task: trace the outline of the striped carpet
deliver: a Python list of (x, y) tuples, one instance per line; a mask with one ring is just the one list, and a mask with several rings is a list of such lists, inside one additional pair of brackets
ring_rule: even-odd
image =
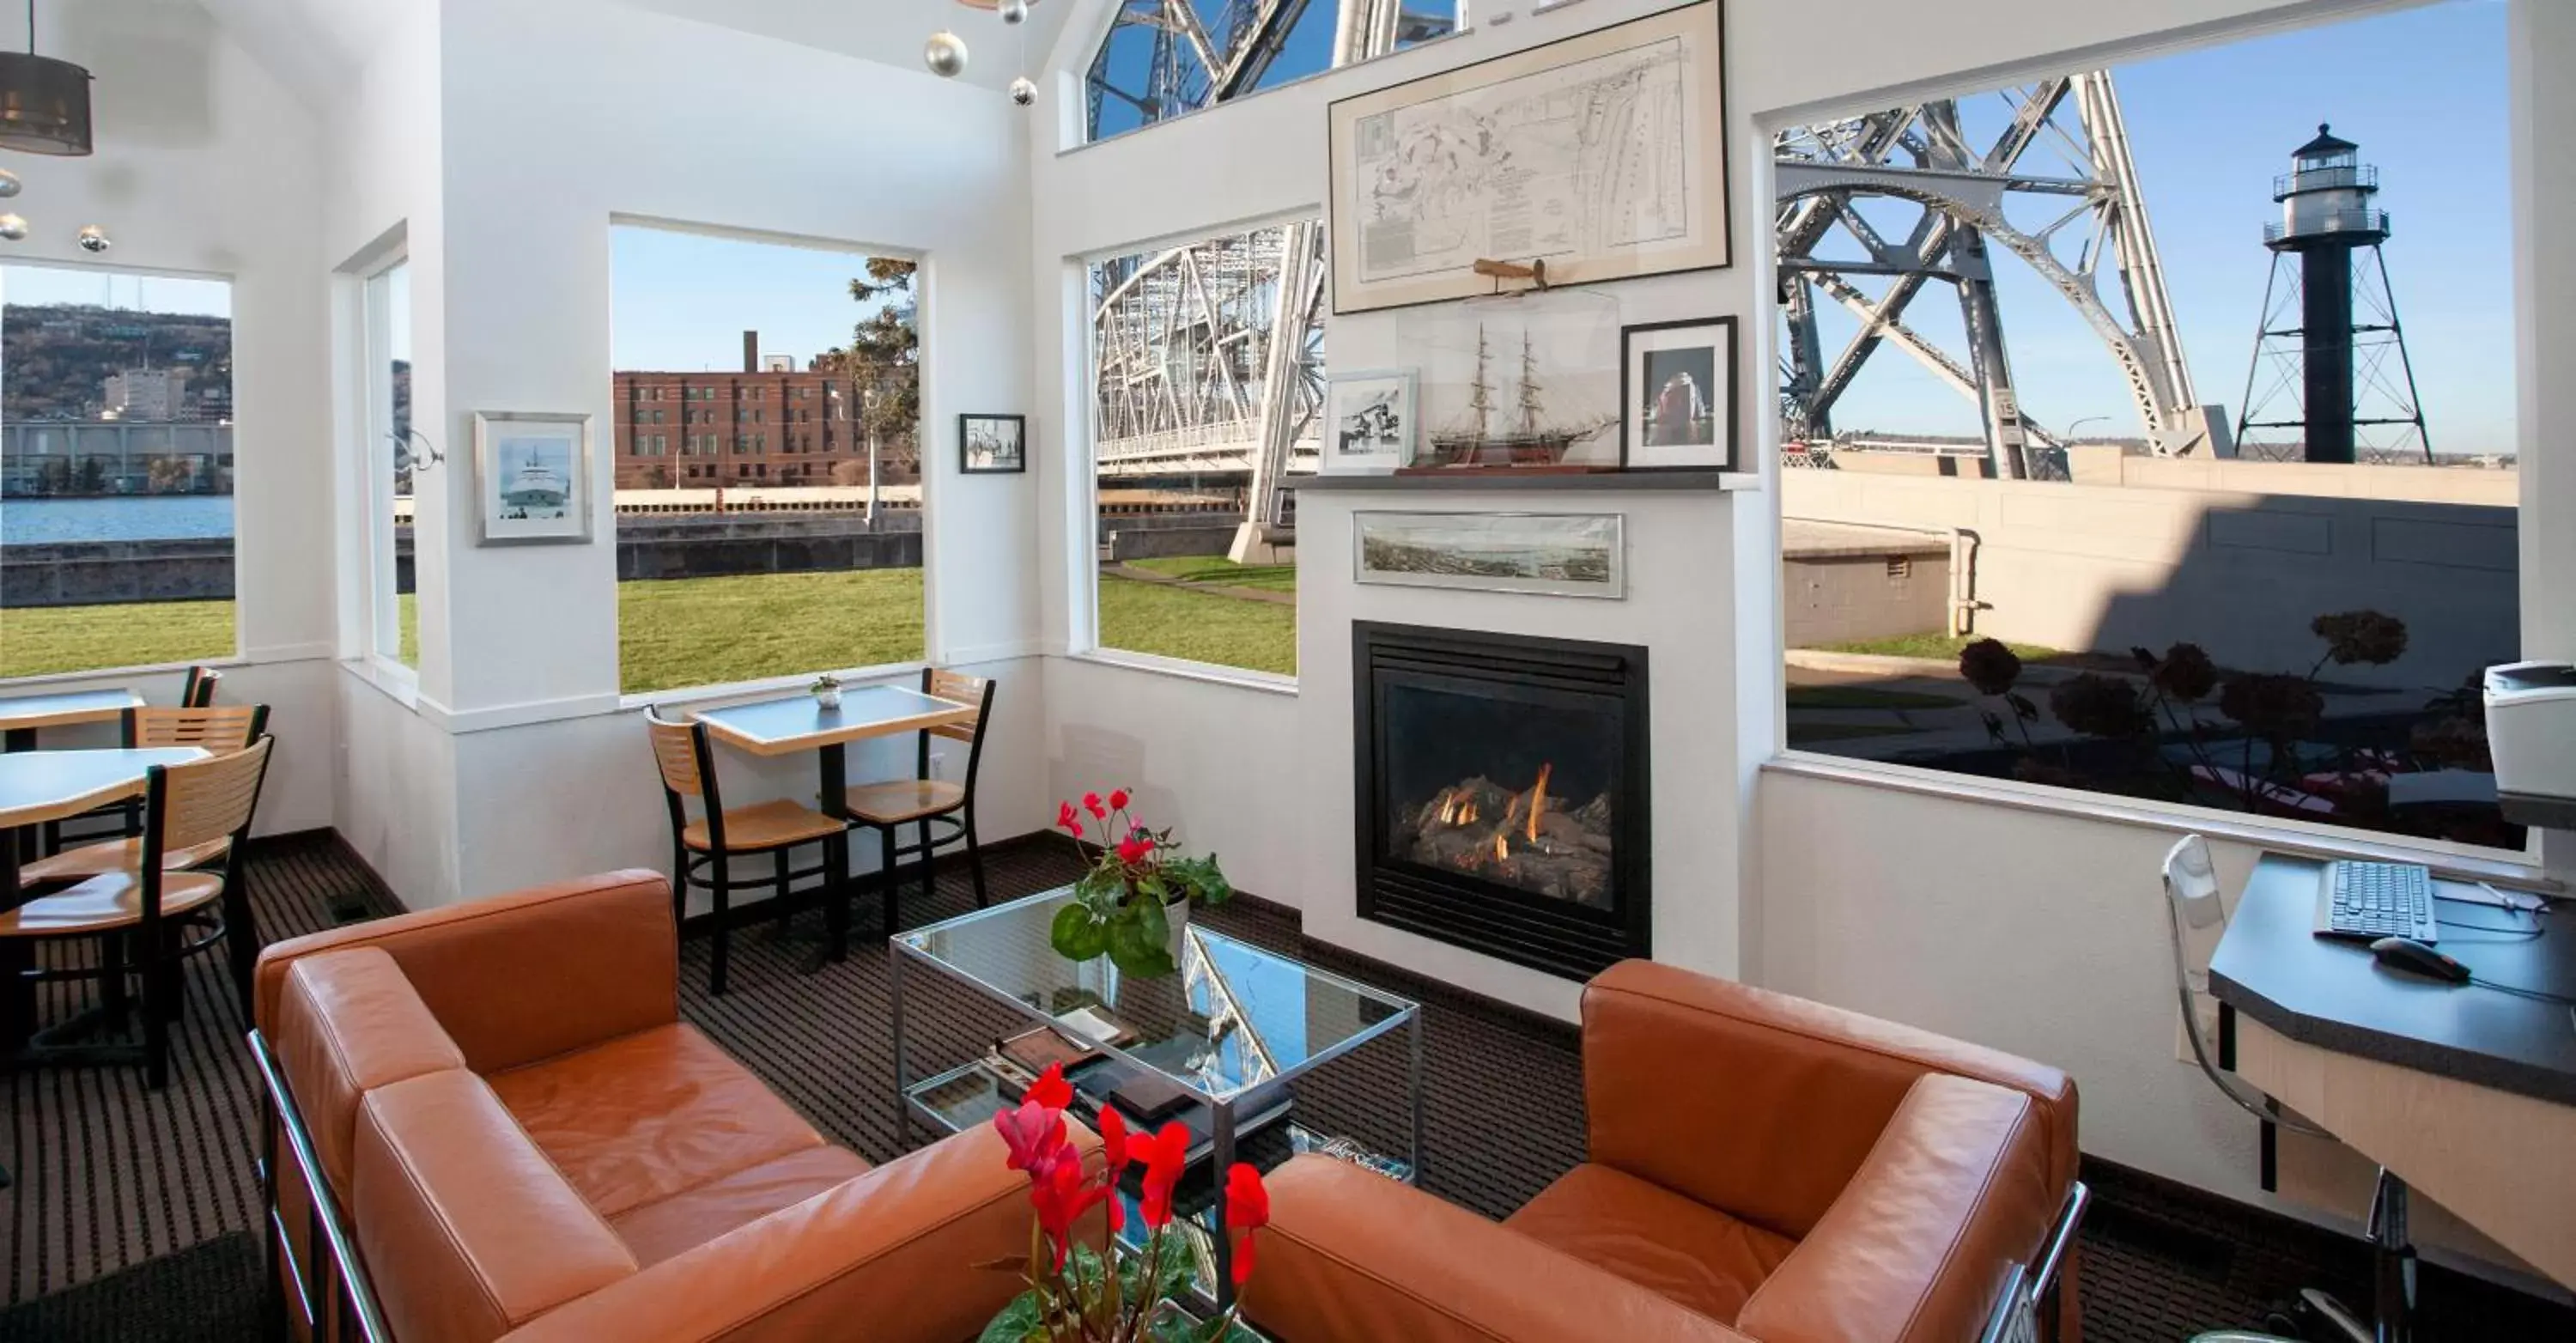
[[(255, 1338), (257, 1270), (252, 1163), (257, 1096), (223, 962), (207, 956), (194, 965), (169, 1089), (148, 1094), (134, 1069), (57, 1070), (8, 1076), (9, 1120), (0, 1156), (21, 1181), (0, 1195), (9, 1306), (0, 1310), (0, 1343), (173, 1343)], [(1581, 1066), (1573, 1031), (1301, 939), (1294, 913), (1248, 900), (1202, 916), (1210, 925), (1426, 1003), (1426, 1188), (1491, 1216), (1505, 1215), (1582, 1157)], [(2085, 1334), (2095, 1343), (2165, 1343), (2211, 1328), (2259, 1323), (2266, 1306), (2311, 1283), (2366, 1301), (2367, 1252), (2354, 1241), (2090, 1159), (2086, 1173), (2101, 1195), (2084, 1237)], [(683, 1011), (837, 1140), (879, 1162), (897, 1154), (885, 955), (866, 949), (816, 975), (804, 972), (821, 922), (807, 911), (779, 938), (766, 925), (736, 932), (728, 995), (704, 994), (709, 940), (695, 935), (683, 945)], [(333, 835), (264, 841), (250, 869), (254, 905), (268, 937), (310, 931), (391, 907), (383, 892)], [(1301, 1118), (1389, 1151), (1402, 1148), (1403, 1046), (1391, 1040), (1359, 1050), (1298, 1089)], [(2576, 1311), (2428, 1268), (2420, 1339), (2576, 1338)], [(916, 1072), (978, 1052), (1012, 1020), (988, 1004), (915, 973), (906, 979)], [(1000, 844), (988, 852), (988, 880), (997, 899), (1058, 886), (1076, 871), (1060, 842)], [(913, 890), (903, 906), (907, 926), (973, 908), (962, 865), (948, 863), (935, 899)], [(43, 1009), (48, 1021), (79, 1006), (60, 985)], [(861, 903), (862, 948), (874, 915)]]

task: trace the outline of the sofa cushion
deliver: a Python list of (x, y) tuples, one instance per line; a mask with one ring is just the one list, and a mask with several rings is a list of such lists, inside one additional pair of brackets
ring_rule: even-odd
[(362, 1101), (354, 1146), (352, 1210), (358, 1245), (395, 1336), (407, 1343), (488, 1343), (547, 1310), (633, 1275), (636, 1261), (597, 1213), (580, 1198), (500, 1105), (482, 1079), (460, 1069), (426, 1074), (373, 1089)]
[(641, 1266), (650, 1267), (778, 1210), (796, 1204), (868, 1172), (868, 1163), (848, 1150), (831, 1146), (817, 1146), (716, 1179), (660, 1200), (639, 1205), (611, 1219), (611, 1225)]
[(430, 1072), (463, 1068), (463, 1058), (388, 954), (376, 948), (355, 948), (298, 959), (285, 977), (272, 1043), (285, 1079), (305, 1122), (328, 1180), (344, 1202), (349, 1197), (352, 1150), (360, 1100), (373, 1088)]
[(599, 1215), (610, 1218), (785, 1156), (824, 1144), (820, 1135), (760, 1081), (691, 1026), (675, 1023), (626, 1035), (566, 1055), (491, 1075), (487, 1080), (503, 1105)]
[(1721, 1322), (1732, 1324), (1748, 1298), (1796, 1246), (1795, 1242), (1608, 1167), (1586, 1164), (1569, 1171), (1507, 1220), (1506, 1226), (1637, 1284)]

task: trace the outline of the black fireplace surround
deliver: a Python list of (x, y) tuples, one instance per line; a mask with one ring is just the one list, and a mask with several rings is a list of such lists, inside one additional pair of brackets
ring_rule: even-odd
[(1650, 955), (1650, 863), (1647, 649), (1635, 646), (1354, 621), (1357, 906), (1360, 917), (1565, 977), (1583, 979), (1626, 957)]

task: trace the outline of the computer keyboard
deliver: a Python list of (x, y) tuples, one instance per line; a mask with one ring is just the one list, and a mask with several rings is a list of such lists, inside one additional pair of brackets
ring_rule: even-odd
[(2399, 936), (2430, 944), (2438, 938), (2438, 924), (2433, 907), (2433, 888), (2429, 870), (2422, 865), (2356, 861), (2336, 861), (2328, 864), (2317, 907), (2316, 931), (2325, 935), (2366, 939)]

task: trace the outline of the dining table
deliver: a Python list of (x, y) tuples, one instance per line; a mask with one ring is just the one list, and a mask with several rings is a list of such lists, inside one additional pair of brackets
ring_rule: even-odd
[[(20, 837), (37, 826), (141, 795), (152, 767), (186, 763), (207, 757), (207, 751), (193, 747), (75, 750), (18, 750), (0, 754), (0, 913), (20, 905)], [(34, 967), (34, 939), (22, 937), (0, 938), (0, 1057), (15, 1062), (32, 1034), (35, 1015), (35, 982), (27, 976)], [(7, 1171), (0, 1169), (0, 1188), (8, 1183)]]
[(0, 697), (0, 748), (11, 754), (35, 749), (39, 729), (119, 720), (126, 710), (142, 706), (146, 701), (136, 692), (120, 688)]
[[(837, 819), (848, 819), (846, 747), (853, 742), (973, 722), (981, 706), (941, 698), (905, 687), (878, 685), (845, 689), (831, 706), (810, 692), (695, 711), (694, 717), (705, 725), (713, 739), (758, 758), (813, 752), (817, 758), (821, 812)], [(849, 860), (846, 835), (828, 843), (828, 863), (834, 876), (825, 902), (828, 943), (818, 964), (847, 959), (849, 913), (845, 893)], [(891, 890), (894, 874), (881, 871), (877, 881)]]

